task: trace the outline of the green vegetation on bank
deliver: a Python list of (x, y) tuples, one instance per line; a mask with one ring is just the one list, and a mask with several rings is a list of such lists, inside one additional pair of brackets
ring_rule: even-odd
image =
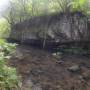
[(0, 39), (0, 90), (15, 90), (13, 89), (17, 90), (19, 83), (19, 79), (17, 75), (16, 69), (11, 67), (7, 65), (8, 59), (10, 59), (10, 57), (12, 54), (13, 53), (14, 53), (15, 47), (16, 45), (14, 44), (10, 44), (5, 42), (5, 40)]

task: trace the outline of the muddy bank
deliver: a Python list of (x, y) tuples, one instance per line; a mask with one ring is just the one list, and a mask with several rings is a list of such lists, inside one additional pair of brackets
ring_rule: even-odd
[(22, 90), (30, 90), (31, 87), (32, 89), (33, 90), (90, 90), (90, 57), (83, 56), (79, 55), (64, 55), (64, 54), (58, 57), (57, 57), (46, 51), (41, 50), (36, 48), (34, 48), (27, 46), (23, 45), (25, 46), (17, 46), (16, 53), (17, 54), (13, 56), (10, 62), (11, 65), (17, 68), (17, 70), (22, 77), (22, 80), (23, 86)]

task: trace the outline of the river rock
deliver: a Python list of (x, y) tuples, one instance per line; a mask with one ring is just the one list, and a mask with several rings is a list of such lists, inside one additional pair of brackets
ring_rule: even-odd
[(24, 58), (25, 56), (22, 52), (18, 51), (16, 51), (12, 57), (20, 60)]
[(57, 64), (64, 64), (64, 61), (58, 60), (60, 61), (56, 61)]
[(80, 66), (78, 65), (74, 65), (70, 67), (67, 69), (71, 72), (76, 72), (80, 71)]
[(33, 69), (32, 71), (31, 69), (31, 74), (35, 75), (36, 76), (41, 75), (39, 74), (44, 74), (44, 71), (40, 70)]
[(84, 72), (82, 75), (83, 79), (88, 80), (90, 80), (90, 71), (86, 71), (88, 72)]
[(57, 53), (53, 53), (52, 56), (53, 56), (57, 59), (61, 59), (62, 57), (62, 53), (60, 52), (55, 52)]

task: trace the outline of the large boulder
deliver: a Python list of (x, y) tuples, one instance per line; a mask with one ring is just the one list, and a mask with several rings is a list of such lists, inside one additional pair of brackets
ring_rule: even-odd
[[(22, 42), (30, 42), (28, 41), (33, 42), (29, 40), (32, 40), (36, 41), (38, 40), (42, 42), (42, 43), (46, 43), (47, 46), (49, 42), (50, 44), (51, 42), (51, 45), (55, 43), (58, 43), (74, 41), (84, 40), (88, 40), (88, 32), (86, 24), (87, 23), (86, 19), (87, 20), (85, 15), (79, 12), (75, 13), (68, 13), (70, 14), (64, 13), (60, 13), (48, 15), (34, 17), (28, 20), (26, 20), (20, 23), (18, 23), (12, 26), (11, 35), (10, 33), (10, 38), (21, 41)], [(35, 43), (34, 41), (33, 43)]]

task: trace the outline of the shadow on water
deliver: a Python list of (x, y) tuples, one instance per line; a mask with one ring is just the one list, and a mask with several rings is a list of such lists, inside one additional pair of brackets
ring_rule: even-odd
[(63, 54), (70, 55), (74, 55), (72, 54), (77, 55), (82, 55), (88, 57), (90, 57), (90, 49), (86, 50), (88, 49), (84, 49), (80, 47), (72, 46), (69, 44), (61, 44), (60, 46), (60, 43), (57, 43), (52, 40), (51, 41), (47, 41), (44, 46), (43, 48), (43, 40), (38, 40), (40, 39), (34, 40), (32, 39), (28, 40), (28, 39), (23, 42), (21, 42), (18, 40), (16, 40), (8, 38), (7, 41), (10, 43), (15, 43), (20, 45), (24, 45), (28, 47), (29, 46), (33, 48), (45, 50), (43, 51), (49, 51), (47, 52), (54, 53), (61, 52)]

